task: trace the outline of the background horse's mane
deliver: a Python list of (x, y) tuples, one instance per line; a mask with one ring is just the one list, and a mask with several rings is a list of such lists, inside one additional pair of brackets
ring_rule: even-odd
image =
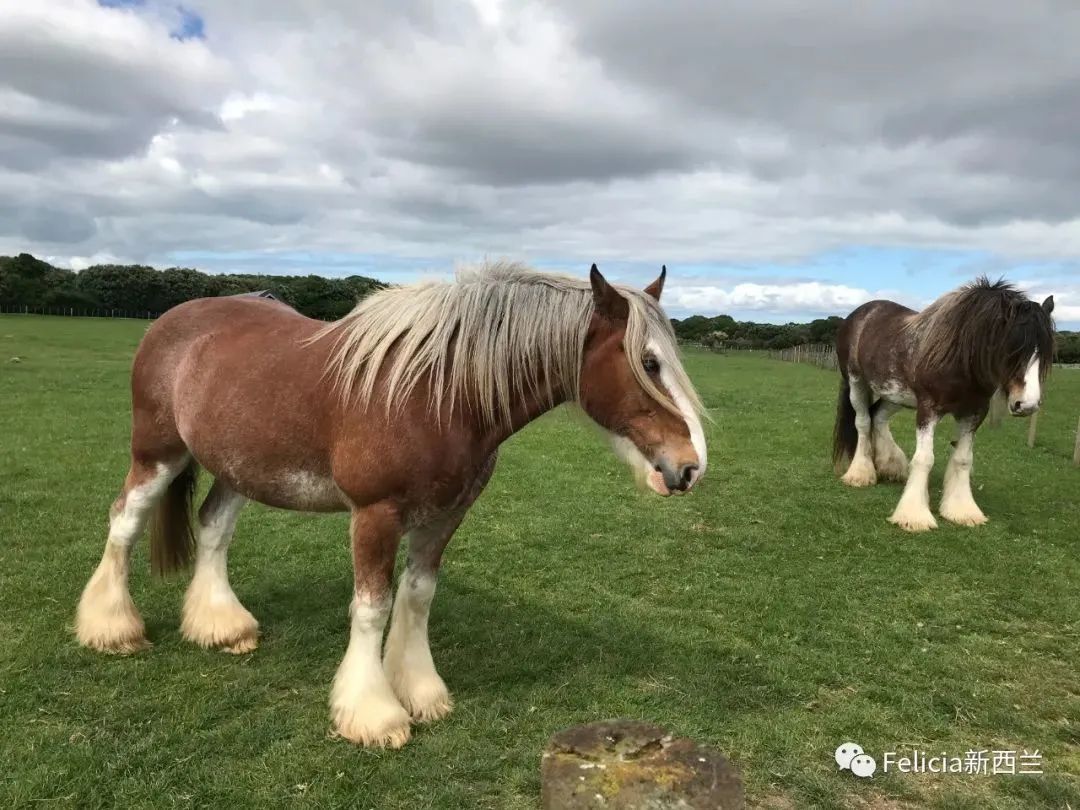
[[(498, 262), (459, 270), (454, 281), (431, 281), (383, 290), (363, 299), (347, 316), (321, 329), (311, 340), (330, 339), (334, 342), (327, 370), (343, 398), (358, 397), (363, 404), (372, 402), (379, 381), (387, 407), (404, 402), (421, 379), (430, 379), (431, 404), (439, 417), (451, 413), (463, 400), (488, 423), (509, 425), (514, 402), (530, 394), (549, 404), (554, 402), (553, 383), (561, 386), (570, 400), (578, 399), (584, 344), (594, 307), (590, 282), (565, 275), (537, 271), (516, 263)], [(649, 378), (640, 365), (648, 344), (698, 409), (701, 405), (679, 362), (675, 335), (670, 322), (654, 300), (643, 292), (619, 286), (630, 307), (624, 344), (635, 376), (646, 391), (676, 415), (679, 409)]]
[(1012, 284), (1002, 280), (991, 282), (984, 276), (942, 296), (912, 318), (907, 325), (916, 366), (922, 373), (941, 373), (970, 376), (984, 389), (995, 390), (1009, 378), (1023, 375), (1032, 350), (1039, 351), (1040, 377), (1045, 377), (1053, 361), (1054, 333), (1051, 318), (1038, 303), (1030, 300)]

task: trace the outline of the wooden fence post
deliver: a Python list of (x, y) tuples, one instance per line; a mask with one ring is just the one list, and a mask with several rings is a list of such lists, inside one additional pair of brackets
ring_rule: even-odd
[(1037, 422), (1039, 413), (1037, 410), (1029, 419), (1029, 427), (1027, 440), (1027, 444), (1029, 448), (1033, 447), (1035, 443), (1037, 427)]
[(1073, 461), (1074, 466), (1080, 466), (1080, 420), (1078, 420), (1074, 450)]

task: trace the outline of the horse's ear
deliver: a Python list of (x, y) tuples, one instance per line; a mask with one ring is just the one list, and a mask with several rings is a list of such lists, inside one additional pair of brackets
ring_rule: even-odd
[(1053, 295), (1049, 295), (1042, 303), (1042, 307), (1046, 314), (1049, 315), (1053, 313), (1054, 307), (1054, 299)]
[(659, 277), (645, 288), (645, 292), (658, 301), (660, 300), (666, 277), (666, 265), (663, 265)]
[(590, 279), (593, 295), (595, 311), (603, 316), (613, 320), (623, 320), (629, 317), (629, 304), (618, 291), (605, 280), (594, 262), (590, 270)]

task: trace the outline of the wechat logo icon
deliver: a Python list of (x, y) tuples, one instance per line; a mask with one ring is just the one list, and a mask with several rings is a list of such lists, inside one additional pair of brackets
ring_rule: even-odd
[(865, 754), (861, 746), (852, 742), (846, 742), (839, 746), (834, 753), (835, 761), (841, 770), (850, 770), (854, 775), (864, 778), (871, 777), (876, 770), (877, 765), (873, 757)]

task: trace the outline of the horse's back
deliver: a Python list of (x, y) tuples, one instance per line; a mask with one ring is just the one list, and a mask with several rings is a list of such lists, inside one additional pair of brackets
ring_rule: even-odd
[[(243, 359), (255, 361), (261, 355), (280, 349), (283, 340), (297, 343), (304, 337), (313, 335), (319, 323), (306, 318), (288, 306), (272, 299), (241, 295), (190, 300), (168, 310), (152, 324), (141, 341), (135, 355), (132, 371), (133, 398), (148, 405), (169, 406), (177, 389), (186, 388), (191, 376), (205, 376), (215, 365), (235, 356), (241, 348), (254, 342), (262, 342), (263, 350)], [(211, 346), (209, 367), (193, 362)]]
[(871, 361), (878, 355), (886, 354), (896, 348), (902, 328), (916, 312), (908, 307), (890, 300), (876, 299), (860, 305), (847, 316), (838, 328), (836, 342), (838, 366), (845, 375), (850, 369), (879, 364)]
[[(330, 508), (314, 490), (332, 488), (315, 486), (328, 476), (329, 388), (323, 375), (327, 351), (322, 342), (306, 344), (322, 325), (280, 302), (251, 295), (191, 300), (168, 311), (151, 326), (138, 349), (132, 371), (133, 453), (140, 446), (158, 448), (165, 442), (191, 454), (199, 464), (247, 496), (275, 505), (283, 476), (301, 483), (311, 492), (311, 508)], [(259, 470), (240, 481), (239, 470)]]

